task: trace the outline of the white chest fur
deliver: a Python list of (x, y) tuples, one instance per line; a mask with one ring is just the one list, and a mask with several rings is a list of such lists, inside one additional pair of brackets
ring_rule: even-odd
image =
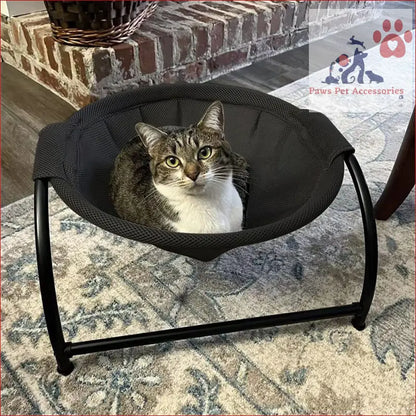
[(195, 195), (181, 195), (168, 187), (158, 185), (157, 188), (162, 194), (168, 198), (171, 206), (179, 215), (179, 221), (170, 223), (177, 232), (192, 233), (218, 233), (238, 231), (242, 228), (243, 208), (241, 199), (232, 182), (231, 174), (227, 181), (220, 184), (208, 184), (206, 189), (203, 193)]

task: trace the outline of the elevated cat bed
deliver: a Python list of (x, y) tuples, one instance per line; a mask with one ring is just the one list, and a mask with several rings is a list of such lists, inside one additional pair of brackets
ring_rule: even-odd
[[(189, 84), (151, 87), (114, 95), (96, 102), (80, 110), (65, 122), (48, 126), (41, 132), (34, 166), (37, 257), (42, 296), (48, 330), (60, 373), (69, 374), (74, 366), (69, 360), (73, 355), (126, 347), (304, 321), (349, 315), (354, 315), (353, 324), (358, 329), (363, 329), (375, 289), (377, 262), (376, 230), (371, 201), (362, 172), (353, 154), (354, 150), (332, 123), (322, 114), (299, 109), (277, 98), (251, 90), (210, 84), (196, 85)], [(47, 185), (49, 180), (57, 193), (71, 209), (93, 224), (118, 235), (201, 260), (208, 261), (231, 249), (276, 238), (300, 228), (320, 215), (331, 203), (341, 187), (345, 161), (352, 176), (360, 203), (364, 224), (366, 248), (366, 263), (363, 293), (360, 302), (328, 308), (196, 326), (116, 338), (70, 343), (64, 341), (56, 300), (50, 252)], [(222, 101), (225, 111), (225, 134), (233, 150), (244, 156), (250, 165), (250, 184), (246, 216), (246, 226), (243, 231), (223, 234), (189, 234), (164, 231), (129, 222), (118, 217), (109, 198), (109, 179), (115, 158), (125, 143), (135, 136), (134, 124), (141, 121), (157, 126), (171, 125), (186, 126), (199, 120), (208, 106), (215, 100)]]

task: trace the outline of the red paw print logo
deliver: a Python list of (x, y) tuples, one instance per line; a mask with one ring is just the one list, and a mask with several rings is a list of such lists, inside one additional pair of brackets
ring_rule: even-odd
[[(383, 40), (381, 40), (382, 36), (381, 32), (377, 29), (373, 34), (373, 40), (377, 43), (382, 42), (380, 46), (380, 53), (384, 58), (388, 58), (392, 56), (399, 58), (403, 57), (406, 52), (406, 48), (405, 44), (401, 38), (398, 33), (402, 31), (403, 27), (403, 22), (398, 18), (394, 23), (394, 28), (397, 33), (390, 33), (385, 36)], [(390, 32), (391, 28), (391, 22), (386, 19), (383, 23), (383, 28), (384, 32)], [(412, 39), (412, 34), (408, 29), (404, 34), (404, 40), (408, 43), (410, 43)]]

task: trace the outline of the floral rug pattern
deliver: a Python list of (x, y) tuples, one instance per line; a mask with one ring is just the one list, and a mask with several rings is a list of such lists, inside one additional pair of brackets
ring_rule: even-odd
[[(46, 331), (38, 287), (34, 242), (33, 205), (31, 197), (2, 209), (2, 414), (328, 414), (414, 414), (414, 193), (387, 222), (378, 222), (379, 268), (377, 290), (365, 331), (357, 332), (347, 318), (239, 333), (74, 357), (75, 370), (68, 378), (58, 375)], [(331, 207), (315, 221), (302, 229), (276, 240), (234, 250), (206, 265), (147, 245), (125, 240), (95, 227), (75, 214), (51, 191), (50, 196), (50, 218), (55, 276), (62, 321), (66, 340), (83, 340), (157, 330), (188, 325), (349, 303), (359, 299), (363, 273), (363, 235), (358, 203), (347, 172), (342, 189)], [(383, 190), (412, 111), (409, 105), (396, 111), (369, 111), (342, 113), (334, 122), (355, 147), (375, 202)], [(281, 89), (275, 94), (300, 106), (305, 105), (307, 85), (301, 82)]]

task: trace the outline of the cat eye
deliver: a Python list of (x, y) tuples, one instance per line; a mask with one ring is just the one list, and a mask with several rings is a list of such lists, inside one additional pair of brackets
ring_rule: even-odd
[(165, 160), (166, 163), (168, 167), (173, 168), (175, 168), (179, 166), (180, 162), (178, 158), (173, 156), (168, 156)]
[(201, 160), (208, 159), (212, 154), (212, 149), (210, 146), (206, 146), (202, 148), (201, 148), (198, 153), (198, 159)]

